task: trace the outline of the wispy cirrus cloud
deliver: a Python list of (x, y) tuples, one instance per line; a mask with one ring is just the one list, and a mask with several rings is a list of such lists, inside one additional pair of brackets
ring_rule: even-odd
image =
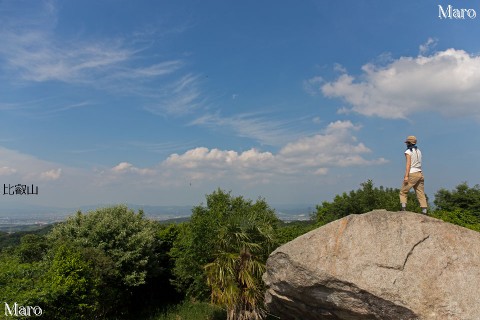
[(180, 150), (183, 150), (193, 148), (197, 143), (193, 141), (175, 141), (159, 142), (137, 141), (130, 141), (126, 144), (131, 147), (137, 148), (151, 152), (159, 154), (169, 154), (177, 152)]
[(81, 101), (70, 103), (66, 103), (63, 101), (59, 101), (58, 97), (50, 96), (46, 98), (17, 101), (13, 103), (0, 103), (0, 111), (17, 114), (22, 117), (33, 117), (37, 119), (47, 118), (71, 110), (91, 107), (95, 105), (96, 103), (92, 101)]
[[(14, 6), (13, 3), (4, 2), (0, 9), (0, 16), (2, 20), (2, 27), (0, 27), (0, 40), (2, 44), (0, 48), (0, 56), (4, 62), (1, 67), (9, 72), (9, 76), (21, 81), (43, 82), (47, 81), (78, 82), (87, 81), (89, 77), (98, 75), (101, 71), (128, 60), (135, 52), (132, 48), (127, 48), (120, 39), (95, 41), (78, 38), (72, 39), (64, 39), (55, 33), (58, 13), (55, 1), (39, 1), (31, 4), (36, 8), (26, 11), (20, 6)], [(9, 14), (9, 10), (22, 10), (21, 14)]]
[[(81, 34), (66, 37), (58, 33), (56, 28), (58, 12), (55, 1), (38, 1), (36, 5), (37, 9), (22, 15), (22, 19), (17, 19), (19, 14), (13, 15), (15, 19), (9, 17), (6, 4), (0, 7), (0, 18), (2, 22), (0, 29), (0, 68), (7, 84), (20, 84), (24, 87), (38, 83), (61, 82), (70, 88), (83, 87), (92, 88), (103, 93), (142, 98), (147, 111), (157, 114), (183, 115), (202, 106), (202, 93), (198, 76), (185, 71), (186, 61), (182, 58), (159, 58), (149, 54), (154, 39), (165, 32), (132, 33), (106, 37), (91, 37)], [(3, 104), (5, 109), (9, 104)], [(153, 39), (142, 38), (147, 36)]]
[(473, 117), (480, 121), (480, 109), (477, 104), (480, 99), (480, 55), (468, 54), (465, 50), (450, 49), (436, 52), (430, 55), (425, 55), (436, 42), (432, 40), (420, 47), (421, 56), (413, 57), (401, 57), (385, 65), (367, 64), (362, 67), (363, 74), (358, 78), (346, 73), (342, 74), (334, 81), (327, 82), (319, 77), (312, 78), (307, 84), (312, 85), (317, 85), (317, 90), (327, 97), (340, 98), (348, 103), (352, 108), (341, 110), (345, 112), (354, 112), (368, 116), (375, 116), (392, 119), (399, 118), (406, 118), (415, 113), (428, 111), (437, 112), (446, 117)]
[(112, 81), (123, 81), (143, 79), (145, 81), (171, 74), (180, 69), (184, 65), (180, 59), (163, 61), (149, 65), (136, 65), (132, 63), (137, 57), (139, 49), (130, 46), (125, 39), (84, 40), (78, 39), (74, 41), (62, 40), (57, 40), (50, 30), (33, 31), (29, 30), (3, 30), (0, 34), (1, 45), (0, 52), (6, 62), (6, 69), (19, 80), (36, 82), (55, 81), (78, 84), (91, 84)]
[(201, 126), (213, 129), (232, 130), (238, 136), (252, 139), (264, 145), (279, 146), (286, 142), (294, 140), (301, 136), (308, 134), (308, 133), (298, 129), (304, 119), (276, 120), (271, 113), (262, 112), (244, 113), (234, 115), (226, 117), (216, 113), (209, 113), (201, 116), (190, 122), (190, 125)]
[(113, 74), (109, 76), (112, 79), (131, 79), (133, 80), (154, 78), (171, 74), (178, 70), (184, 66), (184, 61), (180, 60), (171, 60), (169, 61), (165, 61), (151, 65), (143, 67), (138, 67), (133, 69), (125, 68), (121, 68)]
[(144, 107), (146, 110), (154, 114), (161, 115), (166, 114), (178, 116), (183, 116), (191, 113), (203, 107), (205, 103), (202, 92), (200, 88), (200, 80), (198, 75), (188, 74), (166, 85), (161, 89), (156, 91), (154, 102)]

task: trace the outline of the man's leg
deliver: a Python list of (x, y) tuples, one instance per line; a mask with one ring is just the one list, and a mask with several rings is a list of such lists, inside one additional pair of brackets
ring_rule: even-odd
[(421, 176), (417, 182), (413, 187), (415, 191), (418, 200), (422, 209), (422, 214), (427, 214), (427, 208), (428, 206), (424, 190), (424, 178), (422, 173)]
[(407, 197), (409, 191), (415, 184), (412, 179), (413, 178), (409, 176), (409, 178), (408, 182), (403, 184), (400, 190), (399, 196), (401, 205), (401, 209), (402, 211), (406, 211)]

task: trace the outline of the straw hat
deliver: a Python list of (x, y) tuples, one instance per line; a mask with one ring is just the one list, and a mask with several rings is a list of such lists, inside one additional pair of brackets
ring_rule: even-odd
[(417, 142), (417, 138), (415, 136), (411, 135), (412, 136), (408, 136), (405, 142), (406, 143), (416, 144)]

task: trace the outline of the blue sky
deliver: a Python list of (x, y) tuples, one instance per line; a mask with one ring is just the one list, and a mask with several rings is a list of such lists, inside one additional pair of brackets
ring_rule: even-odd
[(431, 200), (440, 188), (451, 189), (463, 181), (472, 186), (480, 182), (480, 41), (480, 19), (439, 19), (439, 7), (471, 8), (480, 13), (480, 1), (412, 1), (346, 0), (264, 1), (126, 1), (119, 0), (43, 1), (1, 0), (0, 8), (0, 185), (33, 184), (40, 189), (36, 196), (0, 196), (0, 206), (23, 204), (72, 207), (92, 204), (128, 203), (156, 205), (197, 205), (217, 187), (253, 199), (263, 197), (271, 204), (300, 203), (318, 204), (340, 193), (358, 188), (362, 182), (372, 178), (376, 186), (400, 187), (404, 172), (404, 140), (407, 135), (416, 135), (423, 152), (427, 192)]

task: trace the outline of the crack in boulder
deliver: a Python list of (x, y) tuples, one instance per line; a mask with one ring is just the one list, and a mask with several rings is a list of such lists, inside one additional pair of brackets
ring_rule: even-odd
[(401, 270), (402, 272), (405, 268), (405, 266), (409, 258), (412, 254), (416, 247), (426, 241), (430, 236), (431, 235), (427, 235), (426, 237), (419, 241), (416, 244), (415, 243), (411, 249), (408, 253), (405, 259), (402, 267)]
[(370, 319), (395, 320), (406, 319), (433, 320), (477, 319), (480, 312), (480, 267), (480, 254), (480, 233), (453, 225), (433, 218), (411, 212), (396, 212), (376, 210), (365, 214), (351, 215), (311, 231), (276, 249), (267, 260), (266, 271), (263, 277), (266, 287), (265, 303), (270, 313), (283, 319), (306, 319), (365, 320)]

